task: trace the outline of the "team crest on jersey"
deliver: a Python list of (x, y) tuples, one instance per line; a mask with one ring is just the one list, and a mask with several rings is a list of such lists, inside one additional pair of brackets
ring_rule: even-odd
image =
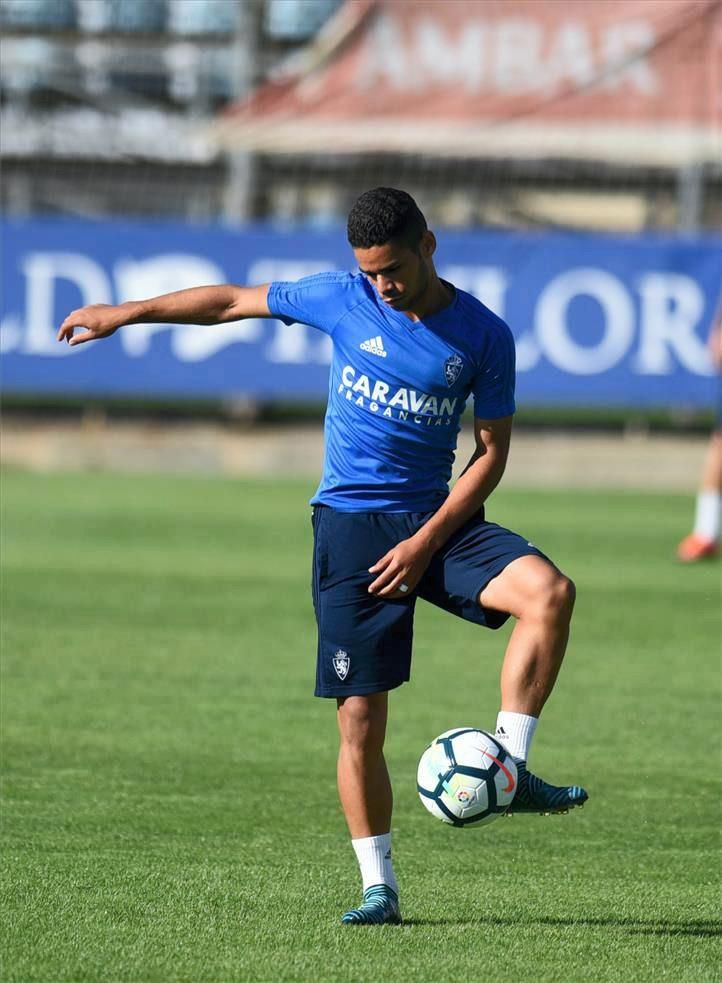
[(347, 676), (350, 664), (350, 658), (347, 652), (342, 649), (338, 649), (333, 656), (333, 666), (338, 677), (343, 681)]
[(445, 361), (444, 366), (444, 373), (447, 385), (449, 387), (453, 386), (458, 379), (463, 368), (463, 359), (456, 353)]

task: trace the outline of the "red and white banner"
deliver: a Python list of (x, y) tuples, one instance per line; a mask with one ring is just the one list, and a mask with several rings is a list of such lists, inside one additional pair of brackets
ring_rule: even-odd
[(274, 152), (410, 151), (435, 154), (504, 156), (508, 154), (594, 157), (678, 164), (722, 158), (719, 123), (722, 116), (722, 0), (437, 0), (348, 0), (311, 46), (289, 62), (283, 74), (228, 111), (220, 128), (224, 142)]

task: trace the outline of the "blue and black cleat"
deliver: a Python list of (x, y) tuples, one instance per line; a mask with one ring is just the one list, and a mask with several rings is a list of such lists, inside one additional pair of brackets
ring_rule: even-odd
[(564, 814), (574, 808), (583, 806), (589, 797), (587, 791), (578, 786), (554, 786), (545, 782), (528, 771), (524, 761), (517, 761), (517, 791), (505, 815), (510, 815), (526, 813), (535, 813), (543, 815)]
[(397, 925), (402, 923), (397, 894), (388, 885), (381, 884), (371, 886), (364, 891), (363, 900), (359, 908), (347, 911), (341, 918), (342, 924), (359, 925), (377, 925), (390, 924)]

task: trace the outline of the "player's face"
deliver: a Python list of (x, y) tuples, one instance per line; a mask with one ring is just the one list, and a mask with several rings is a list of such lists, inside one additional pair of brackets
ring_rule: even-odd
[(354, 253), (361, 271), (374, 286), (383, 302), (396, 310), (405, 311), (413, 310), (414, 306), (425, 294), (429, 286), (431, 271), (431, 258), (435, 242), (431, 233), (425, 232), (418, 248), (414, 249), (392, 241), (386, 244), (365, 249), (357, 248)]

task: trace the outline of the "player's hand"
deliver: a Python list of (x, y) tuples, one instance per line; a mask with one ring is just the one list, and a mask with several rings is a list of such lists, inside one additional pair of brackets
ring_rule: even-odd
[[(75, 310), (64, 320), (58, 332), (57, 338), (59, 342), (66, 341), (71, 346), (110, 336), (124, 323), (119, 306), (103, 304), (94, 304)], [(84, 329), (81, 334), (73, 335), (76, 328)]]
[(368, 588), (369, 593), (385, 598), (399, 598), (408, 597), (418, 584), (428, 566), (433, 554), (428, 547), (420, 543), (412, 537), (399, 543), (370, 568), (368, 572), (378, 575)]

